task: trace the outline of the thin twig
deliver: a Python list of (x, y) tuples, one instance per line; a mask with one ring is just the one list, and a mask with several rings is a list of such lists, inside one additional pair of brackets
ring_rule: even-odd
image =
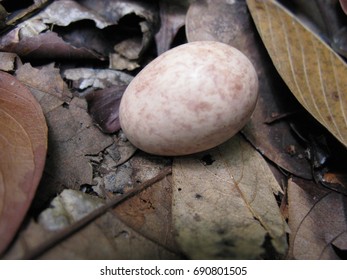
[(33, 259), (37, 258), (42, 255), (49, 250), (81, 229), (108, 211), (108, 210), (117, 206), (123, 202), (139, 193), (164, 178), (172, 172), (171, 166), (163, 169), (159, 174), (152, 178), (144, 182), (130, 191), (120, 197), (111, 200), (104, 205), (97, 209), (92, 212), (80, 220), (68, 227), (58, 232), (42, 243), (37, 247), (28, 251), (24, 254), (23, 259)]

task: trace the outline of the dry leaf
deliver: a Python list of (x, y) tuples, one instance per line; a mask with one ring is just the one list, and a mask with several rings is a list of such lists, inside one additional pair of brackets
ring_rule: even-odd
[(290, 239), (290, 252), (289, 257), (296, 259), (339, 259), (336, 249), (346, 250), (347, 246), (347, 219), (345, 210), (347, 203), (346, 196), (329, 190), (318, 187), (316, 184), (301, 180), (290, 180), (288, 186), (289, 221), (289, 225), (291, 230)]
[[(53, 32), (51, 26), (66, 26), (74, 22), (87, 19), (93, 20), (96, 26), (100, 28), (104, 28), (110, 24), (101, 18), (96, 14), (84, 8), (74, 1), (53, 1), (48, 7), (33, 17), (20, 24), (13, 30), (4, 36), (0, 38), (0, 49), (17, 53), (18, 55), (32, 58), (58, 58), (56, 59), (66, 58), (102, 59), (103, 57), (92, 49), (90, 41), (83, 46), (75, 46), (66, 42), (55, 32)], [(98, 35), (94, 35), (94, 41)]]
[[(171, 227), (171, 185), (169, 180), (164, 179), (125, 202), (103, 216), (64, 242), (60, 244), (42, 256), (43, 259), (169, 259), (178, 258), (177, 249), (174, 245)], [(102, 199), (77, 191), (65, 190), (53, 200), (51, 206), (42, 213), (39, 217), (40, 224), (52, 231), (72, 224), (104, 203)], [(139, 154), (131, 160), (131, 166), (134, 170), (132, 179), (135, 186), (139, 181), (144, 182), (154, 174), (157, 175), (170, 160), (159, 157), (148, 157), (144, 154)], [(45, 240), (50, 234), (35, 223), (31, 223), (28, 228), (23, 231), (20, 237), (5, 257), (12, 259), (17, 259), (23, 256), (23, 249), (30, 250)], [(42, 237), (37, 240), (37, 235)]]
[[(110, 213), (105, 214), (94, 222), (41, 256), (40, 259), (46, 259), (55, 260), (59, 259), (66, 260), (82, 260), (86, 259), (93, 260), (103, 260), (107, 259), (114, 260), (125, 260), (152, 259), (156, 260), (161, 259), (178, 259), (176, 255), (138, 233), (119, 220), (116, 216)], [(20, 259), (28, 250), (37, 246), (54, 233), (44, 230), (42, 226), (32, 220), (25, 230), (21, 232), (18, 240), (4, 257), (6, 259)]]
[(1, 238), (0, 247), (0, 254), (4, 251), (14, 236), (22, 221), (30, 205), (42, 175), (46, 157), (47, 143), (47, 128), (44, 116), (40, 106), (27, 88), (12, 76), (0, 71), (0, 159), (0, 234)]
[[(106, 0), (95, 1), (91, 0), (81, 0), (80, 4), (90, 9), (95, 11), (106, 19), (113, 22), (117, 22), (120, 27), (123, 19), (126, 24), (123, 31), (126, 35), (121, 40), (125, 41), (115, 44), (114, 49), (116, 53), (109, 54), (110, 68), (121, 70), (126, 69), (130, 71), (140, 67), (139, 63), (144, 53), (150, 46), (159, 24), (159, 19), (156, 4), (149, 1), (127, 0), (110, 1)], [(129, 50), (135, 44), (136, 51), (133, 50), (129, 55)], [(123, 49), (126, 45), (127, 50)]]
[(171, 1), (159, 1), (160, 12), (161, 26), (159, 31), (155, 36), (157, 48), (157, 54), (159, 55), (163, 53), (169, 49), (172, 43), (175, 36), (180, 28), (184, 26), (186, 17), (187, 9), (188, 8), (187, 3), (177, 3), (178, 1), (173, 2)]
[(299, 102), (324, 126), (342, 143), (347, 147), (347, 85), (346, 81), (347, 73), (347, 67), (345, 62), (327, 45), (316, 35), (298, 21), (297, 18), (276, 1), (265, 1), (247, 0), (247, 3), (262, 39), (278, 71)]
[(92, 184), (92, 167), (86, 155), (95, 155), (112, 144), (113, 140), (100, 132), (92, 123), (91, 119), (86, 110), (86, 104), (85, 100), (74, 98), (70, 103), (68, 109), (62, 106), (46, 114), (47, 121), (49, 126), (50, 135), (49, 139), (50, 147), (48, 153), (50, 158), (47, 162), (45, 171), (51, 176), (55, 178), (67, 187), (77, 188), (81, 185), (86, 184)]
[(53, 64), (48, 65), (40, 69), (34, 68), (28, 63), (27, 63), (22, 66), (18, 68), (15, 74), (18, 80), (27, 85), (35, 97), (39, 102), (45, 114), (64, 104), (65, 103), (69, 103), (72, 97), (72, 95), (67, 88), (65, 83), (60, 76), (59, 69), (55, 68)]
[(138, 195), (118, 206), (114, 211), (119, 219), (134, 230), (150, 240), (172, 252), (174, 252), (179, 255), (181, 255), (174, 241), (174, 236), (171, 212), (172, 194), (171, 178), (169, 177), (155, 184)]
[[(4, 43), (0, 45), (0, 49), (7, 52), (12, 52), (17, 54), (22, 57), (26, 57), (32, 59), (40, 59), (44, 58), (49, 59), (69, 59), (73, 58), (78, 59), (102, 59), (102, 57), (96, 53), (92, 51), (85, 48), (78, 48), (71, 45), (65, 42), (57, 33), (53, 32), (46, 32), (33, 37), (26, 37), (22, 38), (19, 42), (9, 42), (8, 44)], [(4, 36), (3, 40), (7, 38)], [(11, 31), (16, 32), (17, 30)]]
[[(211, 40), (223, 42), (239, 49), (251, 60), (257, 71), (259, 79), (259, 97), (258, 102), (252, 117), (248, 124), (242, 131), (249, 141), (265, 156), (282, 168), (297, 176), (310, 179), (312, 177), (310, 165), (304, 156), (304, 148), (301, 143), (292, 132), (289, 124), (285, 121), (277, 121), (270, 124), (266, 122), (274, 116), (283, 114), (297, 110), (296, 101), (288, 91), (278, 75), (273, 75), (276, 71), (271, 62), (263, 45), (259, 42), (259, 38), (246, 5), (245, 1), (211, 0), (194, 2), (189, 8), (186, 19), (186, 29), (188, 41), (192, 41)], [(289, 147), (295, 147), (295, 154), (287, 152)], [(277, 92), (281, 92), (280, 96)]]
[(285, 254), (287, 248), (286, 237), (286, 223), (281, 215), (273, 193), (278, 193), (280, 189), (266, 162), (243, 138), (237, 135), (230, 140), (218, 147), (209, 151), (186, 157), (175, 158), (173, 169), (173, 217), (175, 229), (177, 234), (176, 241), (187, 256), (194, 259), (259, 259), (267, 255), (268, 246), (273, 248), (281, 255)]
[(46, 163), (45, 170), (40, 189), (35, 198), (35, 204), (43, 205), (54, 195), (67, 187), (78, 189), (81, 185), (86, 184), (92, 185), (93, 181), (93, 169), (88, 157), (90, 155), (96, 155), (114, 142), (111, 137), (104, 134), (94, 125), (91, 118), (87, 112), (87, 105), (84, 99), (74, 98), (71, 100), (71, 93), (67, 90), (66, 85), (59, 74), (59, 70), (50, 65), (43, 67), (39, 70), (31, 67), (30, 65), (26, 64), (16, 72), (17, 76), (22, 82), (26, 84), (39, 101), (45, 114), (49, 130), (49, 141), (48, 158)]

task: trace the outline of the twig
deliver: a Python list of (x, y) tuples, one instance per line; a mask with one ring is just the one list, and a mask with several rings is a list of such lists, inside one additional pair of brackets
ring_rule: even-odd
[(111, 200), (104, 205), (89, 214), (80, 220), (68, 227), (58, 232), (42, 243), (37, 247), (28, 251), (24, 254), (23, 259), (33, 259), (37, 258), (42, 255), (49, 250), (81, 229), (108, 211), (108, 210), (117, 206), (123, 202), (139, 193), (164, 178), (172, 172), (171, 166), (163, 169), (159, 174), (152, 178), (144, 182), (127, 193), (121, 196)]

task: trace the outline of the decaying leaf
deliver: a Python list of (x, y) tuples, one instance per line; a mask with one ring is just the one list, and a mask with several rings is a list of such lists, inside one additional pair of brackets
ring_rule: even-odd
[[(174, 243), (171, 227), (171, 186), (169, 178), (165, 178), (136, 196), (129, 199), (91, 224), (68, 239), (44, 254), (41, 258), (46, 259), (145, 259), (165, 259), (180, 258)], [(104, 200), (79, 191), (65, 190), (53, 200), (50, 208), (46, 209), (39, 217), (40, 226), (33, 221), (22, 233), (5, 258), (12, 259), (20, 258), (33, 248), (39, 245), (58, 229), (66, 228), (105, 203)], [(167, 165), (168, 159), (163, 159), (159, 157), (149, 157), (139, 154), (131, 160), (131, 166), (134, 170), (133, 175), (134, 186), (128, 186), (127, 191), (140, 182), (145, 182), (153, 178), (152, 174), (158, 175), (162, 170), (163, 166)], [(40, 225), (47, 229), (45, 231)]]
[[(48, 259), (55, 260), (60, 259), (69, 260), (84, 259), (94, 260), (101, 259), (120, 260), (157, 259), (177, 259), (177, 255), (167, 250), (161, 246), (144, 237), (122, 222), (113, 213), (107, 213), (94, 222), (41, 256), (40, 259)], [(31, 249), (39, 245), (48, 237), (52, 236), (55, 232), (50, 232), (44, 229), (41, 225), (31, 221), (27, 228), (19, 235), (18, 240), (11, 249), (5, 256), (5, 259), (20, 259)]]
[(347, 219), (345, 210), (347, 204), (347, 200), (345, 196), (336, 192), (321, 188), (312, 183), (299, 180), (290, 180), (288, 185), (289, 225), (291, 230), (290, 239), (290, 252), (289, 257), (296, 259), (340, 259), (337, 252), (338, 250), (345, 251), (347, 248)]
[(84, 184), (92, 184), (93, 180), (93, 169), (88, 157), (90, 155), (95, 155), (113, 143), (113, 139), (100, 131), (93, 123), (91, 118), (87, 112), (87, 102), (83, 99), (75, 98), (71, 99), (71, 94), (59, 74), (59, 71), (51, 65), (46, 66), (40, 69), (36, 69), (27, 64), (16, 72), (17, 78), (26, 84), (39, 101), (43, 109), (47, 121), (49, 132), (49, 142), (48, 157), (42, 182), (42, 187), (35, 200), (37, 203), (42, 204), (65, 187), (78, 188)]
[(347, 67), (345, 62), (327, 45), (316, 35), (308, 29), (291, 13), (276, 1), (265, 1), (247, 0), (247, 3), (262, 39), (273, 61), (276, 68), (290, 89), (301, 104), (324, 126), (342, 143), (347, 147), (347, 84), (345, 81), (347, 74)]
[[(259, 79), (259, 98), (253, 115), (247, 126), (243, 129), (243, 133), (252, 144), (264, 155), (283, 169), (287, 170), (291, 173), (304, 178), (312, 178), (311, 169), (307, 161), (304, 156), (304, 148), (299, 140), (293, 134), (287, 121), (277, 121), (269, 124), (267, 120), (272, 120), (276, 116), (298, 110), (295, 102), (278, 75), (274, 74), (276, 70), (273, 66), (268, 56), (264, 47), (261, 43), (247, 8), (245, 1), (208, 0), (206, 1), (195, 1), (189, 8), (186, 20), (186, 29), (188, 41), (192, 41), (211, 40), (223, 42), (239, 49), (251, 60), (257, 71)], [(295, 153), (287, 152), (290, 147), (295, 147)]]
[(129, 201), (119, 206), (115, 211), (116, 215), (126, 224), (149, 239), (162, 246), (169, 249), (173, 252), (178, 250), (174, 242), (171, 215), (171, 185), (169, 180), (163, 180), (163, 181), (154, 185)]
[(0, 248), (0, 255), (4, 251), (14, 236), (22, 221), (30, 205), (42, 175), (46, 157), (47, 143), (47, 128), (44, 116), (40, 106), (27, 88), (12, 76), (0, 71), (0, 182), (0, 233), (1, 237)]
[(280, 189), (267, 164), (261, 156), (240, 136), (235, 137), (218, 147), (209, 151), (186, 157), (175, 158), (173, 169), (173, 219), (176, 232), (176, 240), (182, 251), (189, 257), (195, 259), (256, 259), (266, 256), (268, 247), (272, 247), (281, 255), (285, 254), (287, 246), (286, 239), (286, 223), (281, 215), (273, 193), (278, 193)]
[(16, 78), (26, 85), (27, 85), (35, 97), (40, 103), (44, 113), (45, 114), (64, 104), (64, 103), (68, 104), (72, 98), (72, 94), (68, 89), (65, 83), (60, 76), (59, 69), (55, 68), (53, 64), (45, 66), (40, 69), (32, 67), (29, 63), (26, 63), (15, 72)]

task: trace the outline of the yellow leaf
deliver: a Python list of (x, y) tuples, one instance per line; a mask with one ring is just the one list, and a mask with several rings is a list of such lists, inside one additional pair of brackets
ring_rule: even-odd
[(258, 30), (276, 68), (292, 92), (303, 106), (342, 143), (347, 147), (347, 65), (331, 48), (316, 35), (300, 22), (297, 18), (280, 4), (273, 0), (262, 1), (252, 0), (247, 0), (247, 3)]

